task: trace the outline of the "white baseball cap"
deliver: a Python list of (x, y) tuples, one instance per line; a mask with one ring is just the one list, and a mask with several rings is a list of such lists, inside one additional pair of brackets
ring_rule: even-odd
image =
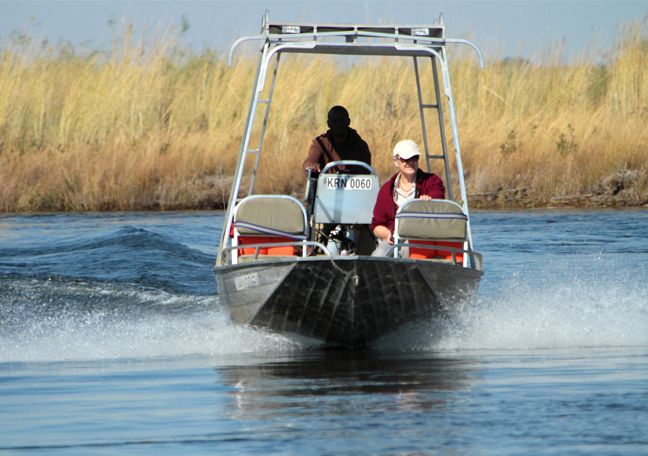
[(415, 142), (411, 140), (403, 140), (397, 143), (393, 151), (393, 155), (394, 157), (398, 156), (403, 159), (408, 159), (421, 154), (419, 148)]

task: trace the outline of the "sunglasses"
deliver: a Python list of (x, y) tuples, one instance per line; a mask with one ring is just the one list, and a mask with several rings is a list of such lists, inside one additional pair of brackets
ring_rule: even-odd
[(400, 156), (396, 156), (395, 159), (397, 159), (401, 161), (403, 163), (410, 161), (418, 162), (420, 156), (418, 155), (416, 155), (412, 157), (407, 159), (401, 158)]

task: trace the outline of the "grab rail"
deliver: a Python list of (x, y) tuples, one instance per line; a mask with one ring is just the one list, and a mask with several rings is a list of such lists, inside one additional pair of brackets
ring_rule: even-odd
[(329, 163), (322, 169), (321, 174), (325, 174), (329, 169), (339, 165), (348, 166), (359, 166), (363, 167), (369, 171), (372, 175), (377, 176), (377, 174), (371, 166), (364, 162), (356, 160), (341, 160), (335, 161)]
[[(270, 243), (254, 244), (247, 244), (228, 247), (224, 248), (223, 251), (224, 262), (229, 264), (231, 259), (229, 253), (234, 250), (247, 249), (256, 248), (255, 253), (254, 260), (257, 260), (259, 255), (260, 249), (270, 247), (311, 246), (319, 247), (327, 256), (331, 257), (333, 256), (327, 248), (321, 243), (314, 241), (301, 241), (297, 242)], [(302, 258), (299, 256), (295, 255), (295, 258)]]
[[(471, 269), (483, 270), (483, 263), (482, 254), (469, 250), (456, 248), (444, 245), (442, 248), (443, 251), (450, 251), (452, 254), (452, 260), (454, 265), (463, 266), (463, 265), (458, 264), (456, 253), (462, 253), (466, 254), (473, 259), (474, 266)], [(385, 257), (389, 257), (395, 248), (411, 247), (435, 250), (441, 246), (436, 245), (420, 244), (411, 244), (404, 242), (399, 242), (392, 245), (386, 252)]]

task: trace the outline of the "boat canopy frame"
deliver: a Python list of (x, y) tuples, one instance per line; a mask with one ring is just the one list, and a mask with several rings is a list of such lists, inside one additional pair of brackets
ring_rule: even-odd
[[(445, 180), (449, 199), (454, 200), (449, 162), (437, 61), (440, 65), (443, 90), (451, 123), (462, 209), (467, 217), (467, 235), (468, 249), (473, 250), (467, 198), (446, 49), (446, 44), (465, 44), (475, 50), (479, 58), (480, 67), (484, 68), (483, 54), (475, 44), (467, 40), (446, 38), (442, 14), (434, 25), (403, 25), (326, 24), (294, 22), (270, 22), (268, 10), (262, 18), (261, 34), (239, 38), (231, 47), (228, 56), (228, 65), (232, 66), (233, 56), (237, 47), (248, 40), (261, 42), (260, 54), (238, 159), (226, 213), (226, 220), (221, 239), (216, 266), (224, 266), (229, 236), (233, 222), (234, 208), (238, 202), (247, 154), (256, 154), (247, 196), (252, 195), (278, 70), (281, 54), (288, 53), (366, 56), (411, 57), (413, 61), (427, 170), (431, 170), (431, 160), (440, 159), (444, 161)], [(433, 109), (437, 111), (442, 151), (442, 155), (431, 155), (429, 151), (424, 109)], [(435, 104), (424, 103), (417, 58), (430, 57), (435, 91)], [(257, 148), (249, 148), (255, 123), (258, 104), (266, 104)], [(260, 98), (265, 89), (267, 76), (271, 60), (276, 55), (270, 88), (266, 98)]]

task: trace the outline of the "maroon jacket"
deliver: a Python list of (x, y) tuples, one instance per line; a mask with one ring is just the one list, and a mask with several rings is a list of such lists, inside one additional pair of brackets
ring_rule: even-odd
[[(398, 172), (393, 177), (380, 188), (376, 203), (374, 208), (371, 229), (372, 232), (378, 226), (382, 225), (393, 231), (396, 212), (400, 207), (394, 203), (394, 186)], [(418, 169), (416, 179), (416, 192), (415, 197), (419, 199), (421, 195), (428, 195), (434, 199), (444, 199), (445, 195), (445, 188), (443, 182), (437, 175), (424, 172)]]
[[(307, 167), (319, 164), (322, 170), (326, 164), (332, 161), (347, 160), (357, 160), (371, 165), (371, 154), (367, 144), (358, 134), (355, 129), (349, 128), (347, 140), (341, 144), (335, 143), (332, 138), (330, 130), (313, 140), (308, 152), (308, 156), (302, 166), (304, 173), (307, 173)], [(367, 168), (352, 165), (350, 171), (355, 174), (368, 174)], [(339, 165), (338, 169), (332, 168), (328, 173), (333, 173), (344, 169), (345, 165)], [(324, 146), (325, 150), (320, 146), (319, 141)]]

